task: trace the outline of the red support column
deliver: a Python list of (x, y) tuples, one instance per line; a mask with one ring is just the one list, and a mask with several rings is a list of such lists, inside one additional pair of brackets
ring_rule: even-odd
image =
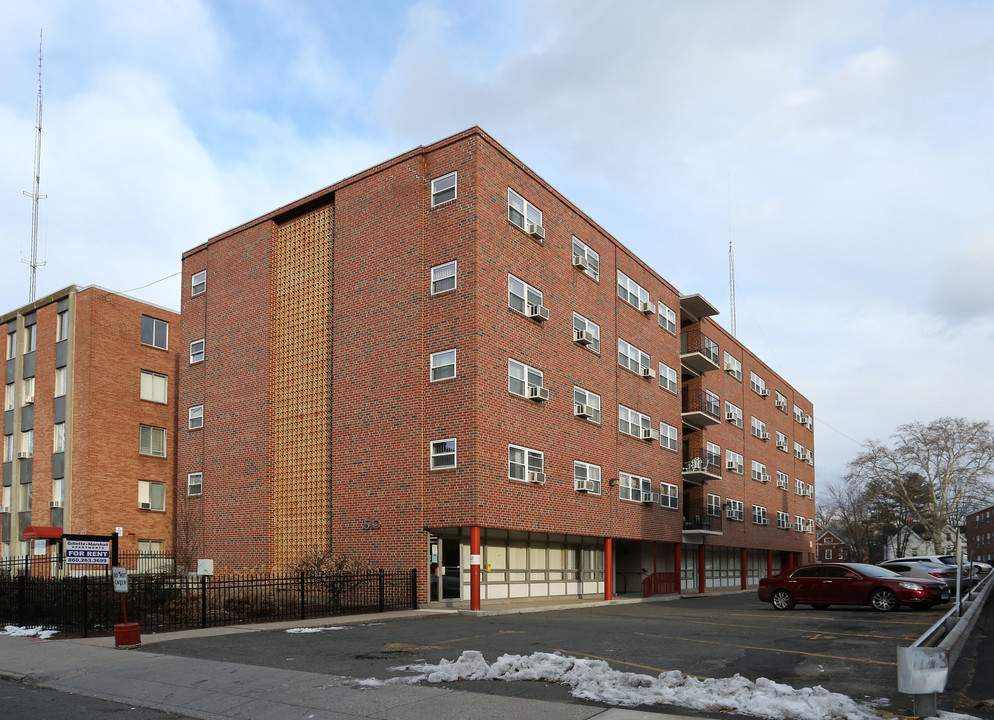
[(609, 600), (613, 599), (613, 538), (607, 537), (604, 542), (605, 562), (605, 573), (604, 584), (605, 592), (604, 599)]
[(774, 575), (773, 570), (773, 550), (767, 550), (767, 571), (766, 573), (767, 577), (771, 577)]
[(470, 609), (478, 612), (481, 608), (481, 534), (479, 525), (470, 527), (470, 568), (471, 572), (470, 577)]
[(705, 546), (702, 544), (698, 546), (698, 592), (702, 594), (706, 592), (706, 587)]
[(741, 590), (747, 590), (747, 566), (748, 554), (746, 548), (741, 548)]
[(682, 594), (682, 568), (681, 547), (681, 543), (679, 542), (674, 543), (674, 564), (676, 579), (676, 590), (677, 594)]

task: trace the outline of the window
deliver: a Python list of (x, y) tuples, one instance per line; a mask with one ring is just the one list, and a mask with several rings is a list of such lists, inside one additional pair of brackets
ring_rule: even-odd
[(726, 517), (733, 520), (744, 521), (744, 503), (740, 501), (732, 499), (728, 499), (726, 502)]
[(165, 549), (163, 541), (157, 540), (138, 540), (138, 551), (139, 555), (148, 556), (160, 556), (164, 554)]
[(452, 290), (457, 287), (457, 261), (452, 261), (432, 267), (431, 270), (431, 294), (433, 295)]
[(777, 449), (783, 452), (787, 453), (789, 446), (789, 441), (787, 437), (783, 432), (777, 431), (776, 434), (776, 445)]
[(573, 235), (572, 242), (572, 253), (574, 266), (581, 268), (585, 274), (595, 280), (599, 281), (599, 254)]
[(37, 334), (35, 324), (25, 326), (24, 352), (28, 353), (36, 351)]
[(190, 343), (190, 363), (193, 364), (204, 361), (205, 357), (205, 339), (198, 339)]
[(530, 397), (529, 388), (543, 388), (543, 374), (541, 371), (531, 367), (512, 359), (508, 359), (508, 389), (510, 393), (525, 397)]
[(743, 427), (743, 411), (739, 407), (727, 401), (725, 403), (725, 420), (731, 424), (741, 428)]
[(139, 509), (158, 511), (165, 511), (165, 483), (140, 480), (138, 482), (138, 495)]
[(69, 314), (68, 309), (57, 313), (56, 321), (56, 343), (68, 339), (69, 321)]
[(712, 442), (706, 442), (706, 462), (708, 466), (720, 467), (721, 457), (721, 450), (720, 446)]
[(594, 323), (585, 317), (574, 312), (573, 315), (573, 340), (578, 343), (584, 345), (590, 350), (597, 353), (600, 353), (600, 326)]
[(619, 428), (620, 432), (631, 435), (637, 438), (642, 439), (650, 435), (652, 423), (650, 417), (639, 412), (628, 408), (619, 404)]
[(638, 375), (643, 375), (643, 370), (651, 368), (650, 356), (635, 346), (620, 338), (618, 340), (618, 361), (621, 366), (625, 367)]
[(662, 388), (674, 394), (678, 393), (679, 381), (679, 376), (676, 370), (663, 363), (659, 363), (659, 383)]
[(677, 321), (676, 312), (666, 305), (661, 302), (658, 305), (658, 322), (661, 327), (675, 336), (677, 331)]
[(580, 461), (574, 461), (574, 489), (595, 494), (601, 494), (601, 467)]
[(8, 332), (7, 338), (6, 357), (8, 360), (16, 357), (16, 331)]
[(514, 191), (508, 188), (508, 220), (523, 230), (529, 231), (529, 225), (531, 225), (542, 228), (542, 212)]
[(168, 323), (158, 319), (143, 315), (142, 319), (141, 340), (142, 344), (156, 347), (162, 349), (168, 349)]
[(719, 517), (721, 514), (721, 500), (720, 496), (712, 494), (707, 494), (707, 515), (713, 517)]
[(768, 482), (769, 478), (767, 471), (766, 465), (754, 460), (751, 463), (751, 475), (752, 479), (764, 482)]
[(430, 359), (430, 381), (433, 382), (441, 380), (450, 379), (456, 377), (456, 349), (449, 349), (451, 350), (442, 351), (431, 354)]
[(648, 309), (649, 301), (649, 293), (637, 283), (619, 270), (617, 272), (618, 296), (641, 311)]
[(189, 408), (188, 417), (188, 427), (190, 430), (202, 428), (204, 423), (204, 405), (197, 405)]
[(67, 394), (67, 378), (68, 376), (66, 367), (55, 368), (54, 395), (56, 397), (60, 397)]
[(779, 489), (787, 490), (789, 486), (789, 475), (781, 471), (776, 471), (776, 484)]
[(166, 432), (165, 428), (161, 428), (142, 425), (140, 428), (140, 454), (158, 457), (166, 457)]
[(790, 529), (791, 525), (789, 513), (781, 511), (777, 511), (777, 527), (780, 529)]
[(824, 551), (824, 558), (827, 560), (832, 560), (833, 558), (833, 550), (830, 548), (826, 548)]
[(766, 387), (765, 380), (752, 371), (750, 377), (750, 387), (753, 391), (762, 396), (768, 396), (769, 392)]
[(537, 308), (543, 306), (543, 293), (520, 280), (512, 275), (508, 275), (508, 302), (510, 307), (520, 313), (530, 316), (535, 312), (532, 308)]
[(22, 431), (21, 436), (21, 451), (25, 452), (29, 454), (33, 454), (33, 428), (32, 430)]
[(600, 396), (584, 389), (578, 386), (574, 386), (574, 392), (575, 414), (596, 423), (600, 423), (601, 419), (601, 400)]
[(726, 351), (724, 354), (724, 370), (741, 382), (743, 376), (742, 371), (742, 363)]
[(673, 509), (679, 509), (679, 493), (677, 485), (661, 482), (660, 485), (660, 502), (661, 506)]
[(760, 506), (752, 505), (752, 522), (755, 524), (764, 525), (768, 524), (767, 508)]
[(768, 439), (769, 435), (768, 435), (765, 422), (764, 422), (753, 416), (751, 418), (751, 431), (752, 435), (762, 440)]
[(457, 439), (451, 438), (437, 441), (433, 441), (430, 445), (430, 470), (456, 468), (457, 452)]
[(718, 395), (709, 390), (705, 390), (705, 412), (716, 418), (720, 418), (720, 399)]
[(53, 430), (53, 452), (58, 453), (65, 452), (65, 443), (66, 439), (64, 422), (54, 423)]
[(726, 469), (730, 470), (739, 474), (744, 474), (744, 459), (742, 455), (730, 450), (726, 450)]
[(787, 399), (785, 395), (778, 391), (775, 391), (775, 404), (776, 408), (786, 414), (787, 410)]
[(801, 516), (795, 516), (795, 530), (799, 532), (804, 532), (806, 527), (806, 523), (805, 519)]
[(4, 449), (3, 462), (11, 462), (14, 457), (14, 439), (12, 434), (4, 436)]
[(203, 475), (202, 471), (188, 474), (188, 496), (198, 496), (202, 494)]
[(672, 451), (677, 452), (679, 448), (678, 441), (678, 429), (664, 422), (660, 422), (660, 443), (663, 448), (668, 449)]
[(15, 385), (14, 383), (7, 383), (5, 387), (5, 411), (14, 410)]
[[(814, 488), (813, 484), (808, 483), (806, 487), (807, 492), (806, 493), (809, 498), (813, 498), (814, 496)], [(953, 538), (949, 538), (950, 540)]]
[(638, 502), (648, 501), (651, 495), (651, 489), (652, 481), (648, 478), (626, 473), (619, 473), (619, 495), (620, 499)]
[(35, 393), (35, 377), (24, 378), (22, 389), (23, 393), (22, 404), (27, 405), (34, 403)]
[(805, 421), (805, 413), (800, 407), (795, 404), (793, 407), (793, 416), (795, 421), (803, 424)]
[(508, 451), (509, 479), (525, 482), (544, 483), (545, 479), (544, 470), (544, 452), (513, 445), (508, 445)]
[(431, 189), (431, 203), (432, 207), (436, 207), (457, 198), (457, 173), (455, 171), (441, 177), (432, 180)]
[(794, 446), (794, 454), (796, 458), (800, 459), (804, 459), (805, 455), (805, 450), (803, 446), (799, 443), (795, 441)]
[(795, 479), (795, 494), (800, 495), (806, 495), (805, 483), (799, 479)]
[(204, 270), (193, 274), (191, 278), (191, 296), (196, 296), (205, 292), (206, 288), (206, 271)]
[(141, 399), (161, 403), (167, 403), (167, 376), (145, 370), (141, 371), (140, 394)]

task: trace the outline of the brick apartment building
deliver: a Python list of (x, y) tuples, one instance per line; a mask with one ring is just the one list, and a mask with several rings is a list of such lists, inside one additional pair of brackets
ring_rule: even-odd
[(971, 560), (985, 562), (989, 564), (994, 560), (994, 505), (967, 515), (966, 527), (967, 558)]
[(99, 288), (71, 286), (0, 317), (6, 340), (3, 484), (0, 499), (3, 560), (36, 555), (35, 539), (58, 538), (62, 533), (108, 535), (120, 531), (119, 550), (155, 554), (172, 551), (176, 420), (175, 384), (178, 358), (179, 315)]
[(218, 571), (285, 569), (308, 551), (357, 553), (382, 566), (420, 569), (422, 601), (641, 592), (643, 580), (672, 591), (744, 586), (814, 556), (813, 405), (710, 318), (717, 310), (699, 295), (682, 294), (478, 127), (428, 146), (418, 148), (215, 237), (183, 254), (183, 346), (190, 348), (179, 369), (181, 431), (178, 440), (177, 541), (183, 552), (214, 559)]

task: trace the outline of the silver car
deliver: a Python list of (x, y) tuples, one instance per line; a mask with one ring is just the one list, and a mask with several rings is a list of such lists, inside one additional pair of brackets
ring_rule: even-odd
[[(879, 563), (880, 566), (891, 570), (905, 577), (938, 579), (944, 581), (954, 595), (955, 594), (957, 581), (956, 576), (956, 567), (937, 562), (930, 562), (903, 560), (893, 560)], [(971, 579), (964, 574), (961, 581), (964, 588), (969, 589), (973, 583)]]

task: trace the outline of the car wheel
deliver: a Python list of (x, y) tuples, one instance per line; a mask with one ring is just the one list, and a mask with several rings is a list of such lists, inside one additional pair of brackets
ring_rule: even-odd
[(773, 592), (770, 598), (770, 601), (773, 607), (778, 610), (789, 610), (793, 608), (795, 604), (795, 601), (789, 592), (781, 589)]
[(828, 608), (830, 604), (822, 603), (817, 603), (811, 605), (812, 608), (818, 610), (823, 610)]
[(869, 599), (870, 603), (874, 610), (882, 612), (890, 612), (897, 608), (898, 604), (896, 595), (890, 590), (883, 588), (879, 588), (872, 592)]

